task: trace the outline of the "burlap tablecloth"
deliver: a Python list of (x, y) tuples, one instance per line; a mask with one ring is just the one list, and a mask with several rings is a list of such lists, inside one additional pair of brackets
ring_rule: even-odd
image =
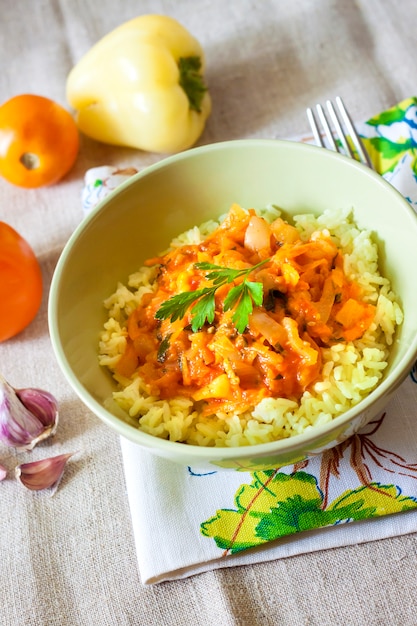
[[(33, 323), (19, 336), (0, 345), (0, 370), (15, 387), (39, 386), (51, 390), (60, 401), (61, 421), (56, 439), (35, 449), (31, 459), (77, 450), (54, 497), (29, 493), (10, 479), (0, 483), (0, 626), (205, 625), (379, 625), (414, 626), (417, 622), (416, 535), (296, 556), (261, 564), (207, 572), (188, 579), (146, 588), (140, 583), (125, 486), (119, 438), (98, 421), (73, 394), (55, 362), (49, 340), (46, 312), (49, 282), (58, 257), (69, 236), (82, 217), (81, 194), (85, 170), (103, 164), (146, 166), (160, 156), (104, 146), (83, 138), (77, 165), (61, 183), (48, 189), (22, 190), (0, 180), (0, 220), (6, 221), (30, 241), (42, 265), (45, 287), (43, 306)], [(0, 102), (25, 91), (47, 96), (65, 105), (65, 79), (71, 67), (94, 42), (121, 22), (142, 13), (166, 13), (178, 19), (200, 40), (207, 54), (209, 86), (213, 97), (213, 113), (200, 143), (245, 137), (290, 137), (307, 131), (305, 107), (338, 94), (345, 98), (354, 119), (365, 119), (416, 92), (417, 6), (413, 1), (366, 0), (353, 3), (334, 0), (266, 0), (256, 3), (249, 0), (153, 0), (126, 0), (122, 3), (99, 0), (1, 0), (0, 45), (1, 57)], [(17, 460), (12, 450), (0, 447), (2, 462), (12, 469)]]

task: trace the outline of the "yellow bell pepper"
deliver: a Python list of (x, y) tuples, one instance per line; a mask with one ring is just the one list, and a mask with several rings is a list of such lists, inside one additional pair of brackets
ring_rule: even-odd
[(144, 15), (124, 23), (95, 44), (70, 72), (67, 79), (67, 100), (76, 111), (77, 125), (84, 134), (103, 143), (126, 146), (157, 153), (175, 153), (191, 147), (200, 137), (211, 110), (211, 99), (204, 81), (205, 58), (202, 48), (198, 42), (184, 27), (171, 17), (159, 15)]

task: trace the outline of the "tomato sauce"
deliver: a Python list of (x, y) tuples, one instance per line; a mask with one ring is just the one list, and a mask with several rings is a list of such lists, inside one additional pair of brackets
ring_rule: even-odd
[[(137, 371), (149, 386), (153, 395), (162, 398), (185, 396), (194, 400), (202, 413), (208, 415), (222, 411), (240, 413), (248, 410), (266, 397), (282, 397), (298, 400), (304, 391), (320, 378), (323, 349), (336, 342), (348, 342), (360, 338), (371, 324), (375, 314), (375, 307), (363, 300), (360, 285), (347, 279), (343, 267), (343, 255), (325, 231), (314, 233), (308, 241), (302, 241), (296, 228), (279, 218), (270, 224), (252, 210), (248, 212), (233, 204), (224, 222), (200, 244), (183, 246), (169, 251), (166, 255), (149, 260), (146, 265), (159, 267), (155, 292), (144, 296), (139, 306), (128, 319), (126, 349), (117, 366), (117, 372), (127, 378)], [(234, 310), (225, 310), (224, 301), (230, 290), (244, 278), (222, 285), (215, 292), (214, 321), (192, 331), (193, 304), (177, 319), (157, 319), (156, 314), (161, 304), (177, 294), (213, 286), (206, 272), (196, 267), (196, 263), (206, 262), (233, 269), (250, 269), (262, 261), (263, 265), (250, 271), (249, 279), (262, 285), (262, 306), (254, 306), (243, 333), (238, 331), (233, 321)]]

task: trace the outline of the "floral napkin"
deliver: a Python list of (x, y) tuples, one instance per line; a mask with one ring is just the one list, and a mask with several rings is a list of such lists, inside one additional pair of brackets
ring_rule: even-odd
[[(267, 561), (293, 555), (417, 532), (417, 429), (415, 425), (415, 408), (417, 404), (417, 371), (415, 367), (385, 410), (360, 432), (335, 448), (299, 464), (267, 471), (200, 471), (198, 467), (182, 467), (154, 456), (127, 440), (121, 440), (127, 488), (142, 583), (147, 584), (182, 578), (213, 569)], [(417, 98), (410, 98), (357, 127), (379, 173), (404, 194), (417, 211)], [(84, 195), (87, 210), (95, 198), (103, 195), (103, 188), (115, 186), (114, 175), (120, 176), (120, 172), (102, 170), (98, 179), (90, 172)]]

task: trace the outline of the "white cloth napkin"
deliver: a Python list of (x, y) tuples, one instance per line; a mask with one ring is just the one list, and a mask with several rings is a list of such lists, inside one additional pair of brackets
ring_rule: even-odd
[[(203, 473), (197, 468), (180, 466), (152, 455), (129, 441), (121, 438), (126, 481), (141, 578), (144, 585), (183, 578), (212, 569), (250, 564), (334, 547), (360, 543), (417, 531), (417, 430), (414, 425), (417, 400), (417, 373), (414, 369), (381, 416), (345, 443), (301, 466), (281, 468), (275, 472), (212, 471)], [(417, 145), (417, 100), (411, 98), (359, 126), (364, 141), (382, 175), (403, 193), (417, 210), (416, 158), (413, 151)], [(125, 172), (99, 169), (87, 176), (83, 199), (85, 212), (106, 192), (103, 187), (114, 188)]]
[[(209, 570), (255, 563), (326, 549), (360, 543), (417, 532), (417, 508), (372, 519), (332, 525), (289, 535), (248, 550), (232, 554), (217, 546), (213, 538), (204, 536), (201, 531), (201, 523), (217, 515), (217, 511), (238, 509), (235, 498), (244, 485), (251, 485), (254, 476), (244, 472), (218, 472), (200, 475), (197, 468), (185, 468), (155, 457), (126, 439), (121, 439), (126, 481), (141, 579), (144, 585), (183, 578)], [(368, 455), (365, 462), (372, 467), (373, 482), (383, 485), (395, 484), (396, 493), (413, 498), (415, 507), (417, 507), (417, 431), (415, 427), (415, 409), (417, 401), (417, 384), (410, 379), (405, 382), (387, 408), (385, 418), (379, 430), (370, 440), (381, 449), (392, 451), (392, 459), (379, 458), (387, 469), (379, 468)], [(331, 494), (342, 494), (352, 487), (357, 488), (360, 483), (350, 464), (351, 449), (347, 449), (340, 463), (338, 478), (332, 476)], [(308, 473), (317, 476), (320, 471), (320, 458), (314, 458), (306, 469)], [(415, 467), (407, 470), (396, 465), (400, 457)], [(288, 467), (280, 471), (290, 474), (294, 468)], [(401, 472), (409, 471), (410, 477), (401, 476)]]

